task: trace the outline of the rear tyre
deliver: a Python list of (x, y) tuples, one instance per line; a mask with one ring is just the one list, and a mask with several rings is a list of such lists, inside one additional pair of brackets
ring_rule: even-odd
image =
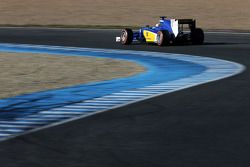
[(121, 43), (124, 45), (128, 45), (132, 43), (133, 39), (133, 33), (132, 29), (126, 28), (127, 29), (123, 29), (121, 32)]
[(198, 28), (194, 29), (191, 33), (191, 38), (192, 44), (196, 45), (200, 45), (204, 43), (204, 33), (202, 29)]
[(157, 34), (157, 45), (160, 46), (165, 46), (169, 44), (170, 42), (171, 36), (169, 32), (170, 31), (164, 30), (160, 31), (158, 31)]

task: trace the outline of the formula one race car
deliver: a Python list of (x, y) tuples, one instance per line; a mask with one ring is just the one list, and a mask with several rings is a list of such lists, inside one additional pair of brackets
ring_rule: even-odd
[(203, 44), (204, 40), (204, 33), (202, 29), (198, 28), (196, 28), (196, 21), (192, 19), (166, 19), (166, 17), (160, 17), (160, 21), (153, 27), (147, 26), (142, 28), (138, 31), (134, 32), (130, 28), (126, 28), (121, 31), (121, 35), (120, 37), (116, 37), (116, 42), (120, 42), (124, 45), (128, 45), (135, 41), (142, 42), (150, 43), (154, 43), (160, 46), (168, 45), (178, 43), (189, 43), (197, 45)]

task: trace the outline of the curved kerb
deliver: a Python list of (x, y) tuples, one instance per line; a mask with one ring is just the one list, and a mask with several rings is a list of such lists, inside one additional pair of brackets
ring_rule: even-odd
[[(46, 53), (57, 54), (65, 52), (66, 55), (83, 54), (89, 53), (90, 55), (99, 57), (104, 54), (108, 55), (110, 54), (115, 59), (114, 55), (118, 56), (117, 58), (123, 59), (121, 56), (129, 56), (129, 60), (133, 62), (133, 55), (136, 62), (146, 66), (148, 70), (147, 74), (155, 68), (150, 65), (150, 61), (158, 59), (164, 64), (164, 59), (168, 62), (181, 63), (185, 62), (189, 65), (184, 68), (191, 68), (192, 65), (198, 68), (200, 71), (196, 73), (191, 73), (182, 77), (169, 80), (166, 77), (166, 81), (157, 79), (158, 82), (153, 82), (153, 77), (148, 84), (142, 84), (136, 87), (130, 87), (128, 86), (113, 92), (108, 92), (99, 96), (91, 96), (87, 98), (83, 98), (82, 100), (65, 105), (22, 115), (17, 115), (13, 118), (9, 119), (9, 117), (0, 118), (0, 141), (2, 141), (22, 135), (61, 124), (79, 119), (120, 107), (154, 97), (164, 94), (173, 92), (195, 86), (229, 77), (240, 73), (246, 68), (242, 65), (234, 62), (212, 58), (196, 56), (191, 55), (166, 53), (122, 50), (100, 49), (83, 48), (71, 47), (51, 46), (21, 44), (17, 45), (11, 44), (0, 44), (0, 51), (19, 52)], [(131, 80), (144, 76), (139, 75), (131, 78)], [(117, 80), (117, 82), (123, 81), (125, 80)], [(140, 62), (141, 59), (145, 62)]]

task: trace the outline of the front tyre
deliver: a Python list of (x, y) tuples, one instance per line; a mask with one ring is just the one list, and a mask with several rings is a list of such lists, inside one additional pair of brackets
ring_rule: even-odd
[(160, 31), (158, 31), (157, 34), (157, 41), (156, 41), (158, 46), (165, 46), (169, 44), (170, 42), (171, 36), (169, 32), (170, 31), (164, 30)]
[(194, 29), (191, 33), (191, 38), (192, 44), (196, 45), (200, 45), (204, 43), (204, 33), (202, 29), (198, 28)]
[(123, 29), (121, 32), (121, 43), (124, 45), (128, 45), (132, 43), (133, 39), (133, 33), (132, 29), (126, 28), (127, 29)]

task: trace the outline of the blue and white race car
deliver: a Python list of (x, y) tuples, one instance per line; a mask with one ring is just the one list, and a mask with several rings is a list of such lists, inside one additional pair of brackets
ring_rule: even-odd
[(160, 46), (168, 45), (176, 43), (189, 43), (197, 45), (203, 44), (204, 40), (204, 33), (202, 29), (200, 28), (196, 28), (196, 21), (192, 19), (166, 19), (166, 17), (160, 17), (160, 21), (156, 25), (152, 27), (148, 26), (142, 28), (135, 32), (133, 32), (131, 28), (126, 28), (121, 31), (121, 35), (120, 37), (116, 37), (116, 42), (120, 42), (124, 45), (128, 45), (135, 41), (150, 43), (154, 43)]

